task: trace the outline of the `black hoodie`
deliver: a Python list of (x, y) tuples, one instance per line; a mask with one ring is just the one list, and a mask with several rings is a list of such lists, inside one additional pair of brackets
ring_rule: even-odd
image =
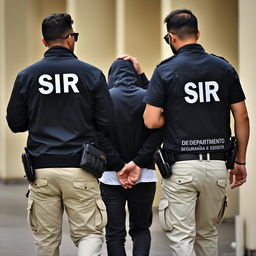
[(146, 74), (138, 75), (131, 62), (119, 59), (113, 62), (108, 75), (108, 83), (110, 90), (110, 94), (113, 102), (114, 110), (114, 121), (111, 129), (108, 135), (108, 140), (101, 140), (101, 148), (107, 153), (109, 167), (109, 171), (119, 171), (125, 164), (132, 160), (140, 167), (154, 169), (153, 160), (153, 155), (157, 147), (161, 142), (160, 130), (148, 130), (144, 124), (143, 115), (145, 107), (145, 103), (143, 101), (147, 91), (148, 81), (145, 75)]

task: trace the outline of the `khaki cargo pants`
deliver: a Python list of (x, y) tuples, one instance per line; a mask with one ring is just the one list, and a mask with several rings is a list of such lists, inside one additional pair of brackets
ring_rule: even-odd
[(79, 168), (46, 168), (36, 170), (37, 179), (34, 184), (29, 186), (30, 193), (28, 201), (28, 222), (33, 232), (38, 256), (58, 256), (62, 233), (62, 224), (63, 210), (65, 209), (68, 219), (70, 230), (70, 234), (73, 241), (78, 248), (78, 256), (95, 256), (100, 255), (103, 241), (103, 230), (107, 221), (105, 206), (100, 196), (100, 192), (98, 182), (94, 176)]
[(224, 161), (215, 160), (205, 161), (192, 160), (190, 161), (184, 161), (176, 162), (173, 166), (173, 175), (168, 179), (164, 179), (162, 185), (162, 197), (159, 204), (159, 216), (162, 227), (165, 230), (170, 243), (171, 255), (174, 256), (218, 256), (217, 239), (217, 231), (215, 225), (221, 223), (226, 206), (226, 188), (228, 172)]

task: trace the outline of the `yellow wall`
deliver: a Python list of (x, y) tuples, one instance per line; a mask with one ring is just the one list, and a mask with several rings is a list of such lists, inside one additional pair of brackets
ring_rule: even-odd
[(5, 35), (5, 2), (4, 0), (0, 0), (0, 35), (2, 35), (0, 41), (0, 94), (0, 177), (4, 178), (5, 176), (4, 170), (6, 169), (6, 149), (5, 151), (6, 145), (6, 141), (5, 134), (6, 130), (5, 117), (5, 104), (6, 100), (5, 91), (6, 84), (5, 63), (5, 39), (4, 41)]
[(251, 132), (247, 157), (247, 169), (248, 175), (247, 182), (240, 188), (240, 213), (244, 220), (245, 226), (245, 244), (248, 249), (256, 250), (256, 209), (256, 202), (255, 197), (256, 191), (255, 186), (256, 174), (255, 169), (256, 163), (255, 159), (256, 145), (255, 143), (256, 139), (256, 118), (255, 111), (256, 107), (255, 94), (255, 64), (256, 54), (255, 50), (256, 42), (256, 15), (255, 17), (256, 4), (256, 0), (239, 0), (239, 53), (240, 78), (245, 90), (247, 99), (246, 101), (250, 119)]
[(115, 57), (115, 0), (109, 0), (105, 1), (99, 0), (67, 0), (67, 10), (72, 16), (75, 22), (74, 25), (74, 29), (80, 33), (79, 38), (79, 42), (77, 43), (75, 52), (80, 59), (91, 64), (96, 66), (102, 70), (106, 74), (109, 67)]
[(172, 5), (173, 9), (184, 8), (190, 9), (194, 12), (198, 19), (199, 27), (201, 34), (199, 42), (202, 44), (207, 52), (216, 54), (225, 58), (234, 66), (237, 68), (238, 44), (237, 45), (238, 36), (238, 32), (237, 28), (238, 24), (237, 15), (237, 9), (238, 7), (237, 0), (206, 0), (173, 0)]
[(13, 135), (7, 127), (5, 119), (6, 111), (6, 106), (8, 102), (14, 81), (16, 76), (19, 71), (41, 58), (45, 48), (42, 47), (40, 30), (41, 26), (42, 18), (53, 12), (65, 12), (65, 0), (59, 0), (52, 1), (46, 0), (1, 0), (0, 4), (1, 20), (1, 35), (0, 40), (1, 62), (0, 66), (1, 76), (1, 85), (0, 89), (1, 105), (0, 117), (1, 129), (0, 135), (1, 140), (0, 147), (0, 178), (9, 179), (23, 177), (23, 170), (21, 164), (20, 156), (26, 141), (26, 133)]
[(160, 39), (161, 41), (160, 32), (160, 25), (161, 21), (160, 19), (161, 15), (160, 10), (160, 1), (148, 0), (130, 0), (126, 1), (125, 24), (125, 51), (131, 55), (137, 57), (145, 71), (148, 77), (150, 78), (155, 67), (158, 62), (160, 62)]
[[(5, 44), (5, 56), (4, 60), (5, 72), (5, 82), (3, 90), (5, 91), (5, 103), (8, 99), (12, 88), (12, 83), (15, 78), (17, 71), (24, 67), (23, 65), (27, 65), (28, 61), (27, 56), (28, 53), (27, 40), (28, 29), (25, 15), (27, 6), (27, 2), (24, 0), (18, 2), (12, 1), (5, 1), (4, 11), (5, 17), (4, 21), (5, 31), (4, 35), (2, 38)], [(5, 168), (2, 172), (4, 177), (12, 178), (22, 174), (20, 170), (20, 164), (17, 165), (17, 161), (13, 159), (20, 159), (19, 153), (24, 143), (25, 136), (23, 135), (13, 136), (7, 127), (5, 122), (5, 142), (6, 142), (4, 150), (5, 154), (5, 159), (2, 160), (5, 162)]]

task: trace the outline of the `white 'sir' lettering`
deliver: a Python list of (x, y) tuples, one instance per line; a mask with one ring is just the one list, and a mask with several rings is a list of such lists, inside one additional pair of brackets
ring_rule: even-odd
[[(55, 74), (52, 78), (52, 76), (48, 74), (44, 74), (39, 77), (38, 81), (39, 83), (42, 87), (38, 88), (39, 92), (46, 95), (49, 94), (54, 93), (58, 94), (65, 93), (70, 93), (71, 91), (74, 93), (79, 93), (79, 91), (77, 87), (78, 80), (79, 80), (77, 75), (73, 73), (67, 73), (65, 74)], [(61, 77), (62, 75), (62, 79), (63, 83), (61, 83)]]
[(212, 100), (216, 102), (220, 101), (220, 100), (217, 94), (219, 87), (218, 83), (215, 81), (208, 81), (204, 82), (198, 82), (198, 84), (191, 82), (186, 83), (184, 87), (184, 90), (188, 96), (184, 97), (185, 101), (191, 104), (195, 103), (199, 101), (201, 103), (207, 102), (211, 102)]

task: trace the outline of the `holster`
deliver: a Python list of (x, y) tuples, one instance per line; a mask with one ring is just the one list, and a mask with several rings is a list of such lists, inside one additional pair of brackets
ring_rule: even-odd
[(91, 143), (84, 143), (83, 145), (82, 154), (81, 158), (80, 167), (86, 171), (90, 172), (92, 174), (97, 178), (100, 178), (105, 170), (106, 170), (106, 163), (107, 161), (106, 154), (99, 149), (95, 144)]
[(30, 155), (26, 147), (24, 148), (25, 152), (21, 155), (23, 156), (21, 156), (24, 169), (25, 173), (25, 177), (27, 178), (28, 182), (32, 184), (35, 180), (36, 178), (36, 174), (31, 162)]
[(171, 164), (172, 165), (174, 163), (171, 157), (168, 152), (161, 148), (158, 148), (154, 155), (154, 159), (155, 163), (157, 166), (161, 175), (164, 179), (169, 178), (172, 174)]
[(231, 143), (230, 149), (227, 153), (227, 158), (226, 165), (227, 169), (233, 169), (234, 167), (235, 160), (236, 158), (237, 150), (238, 146), (237, 145), (237, 141), (235, 136), (232, 136), (230, 139), (230, 145)]

